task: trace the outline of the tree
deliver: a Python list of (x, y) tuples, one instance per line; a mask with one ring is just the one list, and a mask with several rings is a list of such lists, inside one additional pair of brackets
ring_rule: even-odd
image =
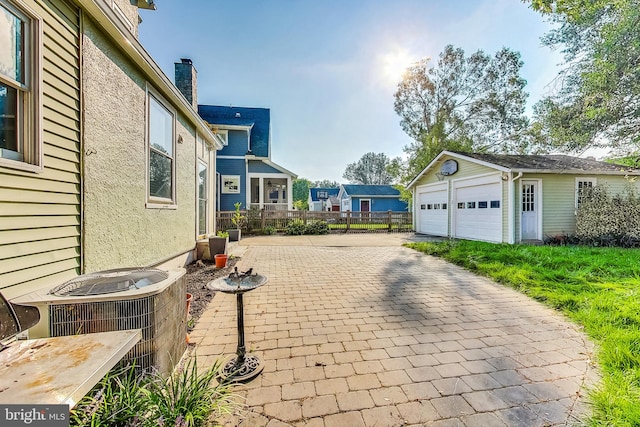
[(553, 19), (559, 25), (543, 38), (543, 43), (554, 48), (561, 48), (566, 64), (559, 76), (559, 92), (540, 101), (535, 107), (535, 128), (540, 138), (548, 140), (551, 147), (576, 152), (595, 146), (608, 146), (623, 154), (639, 150), (640, 146), (640, 0), (526, 0), (531, 2), (533, 8)]
[(394, 110), (400, 115), (402, 128), (415, 141), (404, 149), (409, 156), (408, 174), (412, 176), (416, 174), (443, 149), (509, 152), (527, 152), (528, 140), (526, 132), (528, 121), (524, 114), (525, 103), (528, 95), (524, 90), (526, 82), (520, 75), (522, 64), (519, 53), (503, 48), (492, 57), (479, 50), (467, 58), (462, 49), (448, 45), (440, 55), (436, 67), (431, 67), (431, 60), (426, 58), (408, 68), (395, 94)]
[(311, 187), (311, 183), (308, 179), (304, 178), (298, 178), (293, 181), (292, 186), (292, 196), (295, 208), (299, 210), (304, 210), (308, 209), (308, 202), (309, 188)]
[(339, 188), (341, 184), (336, 181), (329, 180), (325, 179), (325, 180), (314, 181), (314, 187), (319, 188)]
[(383, 153), (378, 154), (370, 152), (363, 155), (358, 162), (348, 164), (342, 177), (352, 183), (369, 185), (382, 184), (389, 184), (394, 180), (390, 173), (386, 170), (390, 164), (390, 159)]

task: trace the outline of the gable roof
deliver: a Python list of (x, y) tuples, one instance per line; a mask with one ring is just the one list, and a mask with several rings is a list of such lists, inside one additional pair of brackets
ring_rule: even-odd
[(341, 186), (344, 190), (344, 192), (350, 196), (358, 196), (387, 197), (396, 197), (400, 196), (400, 191), (395, 188), (391, 185), (372, 185), (350, 184), (346, 184)]
[(514, 171), (533, 171), (564, 172), (568, 171), (575, 172), (640, 172), (640, 170), (632, 168), (627, 166), (610, 163), (588, 158), (582, 158), (565, 155), (514, 155), (479, 153), (474, 153), (452, 152), (453, 153), (469, 157), (508, 168)]
[(255, 156), (262, 157), (269, 157), (270, 115), (270, 110), (266, 108), (234, 107), (229, 106), (198, 105), (198, 111), (201, 117), (212, 127), (219, 125), (222, 127), (226, 125), (247, 127), (251, 128), (250, 133), (250, 149)]
[(447, 156), (466, 160), (487, 166), (505, 172), (572, 174), (583, 174), (587, 173), (605, 175), (640, 175), (640, 170), (622, 165), (610, 163), (588, 158), (582, 158), (565, 155), (518, 155), (483, 153), (470, 153), (444, 150), (406, 186), (411, 187), (429, 170), (443, 161), (442, 157)]
[(318, 196), (318, 191), (326, 191), (329, 197), (333, 196), (337, 196), (339, 192), (339, 188), (309, 188), (311, 199), (313, 201), (319, 201)]

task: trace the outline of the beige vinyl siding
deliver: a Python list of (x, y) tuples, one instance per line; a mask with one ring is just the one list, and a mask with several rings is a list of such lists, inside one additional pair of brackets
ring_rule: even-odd
[[(444, 178), (444, 180), (454, 180), (456, 179), (489, 173), (495, 173), (496, 169), (468, 161), (457, 158), (452, 158), (458, 162), (458, 171), (453, 175)], [(439, 164), (435, 164), (419, 181), (414, 184), (417, 186), (439, 182), (435, 174), (440, 171), (440, 165), (453, 157), (443, 156)]]
[(36, 173), (0, 168), (0, 289), (9, 299), (44, 286), (54, 285), (79, 273), (81, 236), (80, 227), (81, 198), (80, 185), (80, 85), (79, 10), (63, 0), (29, 1), (25, 2), (43, 21), (42, 62), (43, 167), (42, 173)]
[[(501, 203), (502, 217), (502, 243), (508, 243), (510, 238), (509, 221), (510, 217), (509, 214), (509, 210), (512, 209), (514, 201), (509, 199), (509, 186), (513, 185), (515, 184), (507, 180), (502, 180), (502, 199)], [(517, 198), (517, 189), (514, 193), (513, 198)], [(520, 182), (516, 181), (515, 185), (518, 186)]]

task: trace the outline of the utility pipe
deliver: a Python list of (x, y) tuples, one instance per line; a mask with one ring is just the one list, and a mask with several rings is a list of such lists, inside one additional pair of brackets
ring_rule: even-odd
[(515, 243), (515, 206), (517, 206), (514, 199), (515, 191), (515, 181), (522, 177), (523, 172), (519, 172), (517, 176), (513, 178), (513, 173), (509, 171), (509, 180), (508, 195), (509, 199), (508, 214), (508, 235), (509, 233), (508, 243), (512, 244)]

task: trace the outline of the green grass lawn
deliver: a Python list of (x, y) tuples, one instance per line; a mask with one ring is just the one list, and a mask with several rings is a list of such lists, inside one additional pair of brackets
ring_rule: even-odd
[(448, 241), (439, 243), (411, 243), (406, 246), (428, 254), (438, 256), (518, 290), (560, 311), (582, 326), (591, 339), (597, 344), (596, 358), (602, 373), (602, 380), (596, 389), (590, 391), (589, 398), (593, 406), (593, 415), (589, 424), (596, 426), (640, 426), (640, 249), (598, 248), (575, 246), (539, 246), (496, 244), (467, 241)]

